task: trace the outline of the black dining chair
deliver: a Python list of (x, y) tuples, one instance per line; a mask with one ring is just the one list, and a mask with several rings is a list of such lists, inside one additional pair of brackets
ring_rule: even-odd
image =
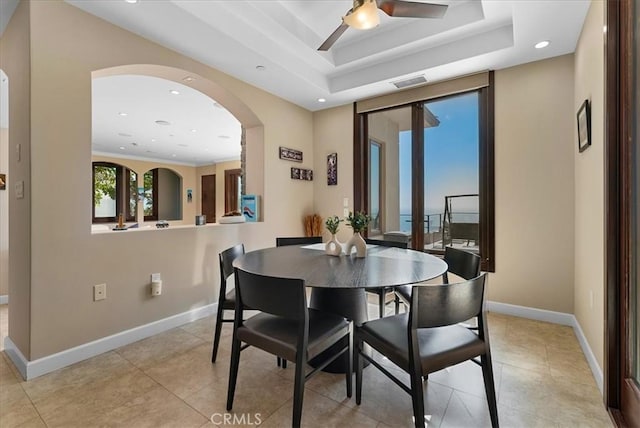
[(216, 322), (211, 362), (215, 363), (217, 355), (221, 333), (222, 324), (226, 322), (233, 322), (233, 319), (224, 319), (223, 315), (225, 310), (235, 310), (235, 290), (226, 291), (227, 280), (234, 272), (232, 264), (235, 259), (245, 253), (244, 244), (239, 244), (219, 253), (220, 279), (220, 284)]
[[(292, 426), (299, 428), (301, 421), (304, 386), (306, 380), (347, 351), (349, 365), (346, 375), (347, 398), (352, 396), (352, 356), (353, 338), (352, 323), (347, 321), (341, 316), (308, 308), (304, 280), (279, 278), (249, 273), (236, 268), (236, 307), (227, 403), (227, 410), (232, 410), (240, 357), (243, 342), (248, 346), (253, 346), (280, 357), (284, 360), (295, 361), (294, 397)], [(307, 361), (345, 338), (347, 343), (339, 348), (332, 357), (306, 374)], [(244, 321), (242, 312), (248, 307), (262, 312)]]
[(308, 245), (313, 244), (322, 243), (322, 236), (317, 236), (313, 237), (276, 237), (276, 246), (279, 247), (283, 246), (300, 245)]
[[(299, 245), (309, 245), (313, 244), (322, 243), (322, 236), (317, 236), (315, 237), (276, 237), (276, 247), (288, 246)], [(287, 366), (287, 361), (278, 357), (277, 361), (277, 365), (282, 366), (285, 370)]]
[[(379, 316), (380, 318), (384, 317), (386, 306), (387, 305), (386, 298), (388, 294), (394, 292), (394, 287), (381, 287), (383, 288), (367, 289), (366, 291), (372, 294), (376, 294), (378, 296), (379, 312)], [(365, 240), (368, 245), (376, 245), (386, 247), (392, 247), (406, 249), (408, 248), (408, 243), (404, 242), (380, 240), (366, 238)], [(395, 313), (399, 313), (399, 302), (394, 299), (388, 303), (391, 303), (395, 302)]]
[[(484, 308), (486, 273), (478, 277), (461, 283), (451, 284), (414, 286), (412, 290), (409, 312), (366, 322), (355, 328), (356, 404), (360, 405), (362, 396), (362, 372), (364, 359), (368, 360), (412, 397), (415, 427), (425, 427), (423, 383), (422, 378), (430, 373), (470, 360), (481, 366), (492, 426), (498, 428), (498, 418), (486, 313)], [(406, 385), (363, 351), (365, 342), (410, 375), (410, 386)], [(477, 318), (479, 328), (477, 333), (458, 324), (470, 318)]]
[[(445, 249), (444, 261), (448, 264), (448, 270), (442, 275), (444, 284), (448, 284), (449, 280), (448, 273), (451, 273), (465, 280), (474, 278), (480, 275), (481, 263), (481, 259), (477, 254), (448, 246)], [(408, 306), (411, 299), (411, 294), (412, 286), (407, 285), (395, 287), (396, 301), (396, 305), (400, 299)]]

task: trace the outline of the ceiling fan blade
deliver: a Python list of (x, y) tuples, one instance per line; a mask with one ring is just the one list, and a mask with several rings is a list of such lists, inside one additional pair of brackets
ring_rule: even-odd
[(343, 21), (340, 26), (328, 37), (318, 49), (318, 51), (328, 51), (331, 47), (347, 29), (349, 27)]
[(447, 10), (448, 6), (439, 4), (429, 3), (421, 3), (402, 0), (377, 0), (378, 8), (385, 12), (388, 16), (397, 17), (424, 18), (442, 18)]

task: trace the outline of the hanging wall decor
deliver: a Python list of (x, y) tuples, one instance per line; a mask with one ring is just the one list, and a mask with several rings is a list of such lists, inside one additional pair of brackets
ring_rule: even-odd
[(303, 160), (303, 152), (297, 150), (284, 147), (279, 147), (279, 158), (281, 159), (298, 162), (302, 162)]
[(327, 156), (327, 185), (337, 185), (337, 153), (332, 153)]
[(291, 170), (291, 179), (301, 180), (308, 181), (312, 181), (313, 179), (313, 170), (308, 169), (296, 168), (292, 167)]
[(591, 128), (590, 105), (589, 100), (585, 100), (578, 111), (577, 115), (578, 137), (578, 144), (579, 152), (582, 152), (588, 148), (591, 144)]

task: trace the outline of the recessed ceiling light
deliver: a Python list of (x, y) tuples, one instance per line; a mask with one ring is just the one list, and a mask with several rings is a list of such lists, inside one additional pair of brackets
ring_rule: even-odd
[(324, 98), (318, 98), (318, 99), (317, 101), (321, 103), (327, 102), (326, 101), (326, 99)]
[(176, 157), (176, 154), (173, 154), (170, 156), (175, 157)]
[(134, 142), (132, 142), (131, 145), (134, 146), (138, 146), (138, 144)]
[(119, 112), (118, 115), (123, 117), (129, 115), (125, 112)]
[(125, 150), (125, 147), (123, 146), (118, 147), (121, 149), (119, 150)]
[(197, 132), (197, 130), (195, 129), (191, 129), (192, 134), (193, 133)]
[(175, 90), (170, 90), (169, 92), (174, 95), (179, 95), (180, 93), (179, 91)]
[(132, 137), (132, 135), (131, 134), (123, 133), (118, 133), (119, 136), (124, 137)]
[(182, 79), (182, 80), (186, 82), (191, 82), (195, 80), (196, 79), (191, 76), (187, 76)]
[(546, 47), (549, 46), (550, 42), (546, 40), (544, 41), (542, 41), (535, 44), (534, 47), (537, 49), (541, 49)]
[(163, 120), (156, 120), (155, 123), (159, 125), (167, 126), (170, 125), (170, 122)]
[(126, 0), (124, 1), (130, 4), (134, 4), (138, 2), (138, 0)]
[(262, 71), (266, 70), (266, 67), (263, 65), (257, 65), (255, 68), (257, 69), (255, 70)]
[(156, 142), (156, 139), (153, 139), (152, 137), (151, 142)]

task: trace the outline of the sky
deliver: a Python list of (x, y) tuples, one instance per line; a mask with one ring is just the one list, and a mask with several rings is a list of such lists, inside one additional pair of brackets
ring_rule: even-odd
[[(426, 128), (424, 132), (425, 150), (425, 213), (443, 213), (445, 195), (468, 194), (477, 194), (479, 190), (479, 164), (478, 157), (479, 143), (478, 96), (476, 92), (425, 103), (426, 107), (439, 119), (440, 123), (437, 127)], [(411, 131), (402, 131), (400, 135), (400, 151), (399, 155), (400, 169), (400, 214), (409, 214), (411, 210)], [(478, 198), (463, 198), (453, 202), (452, 210), (478, 212)]]

